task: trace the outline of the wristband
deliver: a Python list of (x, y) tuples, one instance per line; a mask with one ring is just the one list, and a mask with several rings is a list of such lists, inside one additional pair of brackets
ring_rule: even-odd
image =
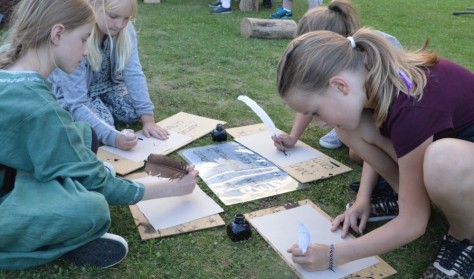
[(329, 269), (333, 271), (334, 265), (334, 244), (330, 244), (329, 249)]

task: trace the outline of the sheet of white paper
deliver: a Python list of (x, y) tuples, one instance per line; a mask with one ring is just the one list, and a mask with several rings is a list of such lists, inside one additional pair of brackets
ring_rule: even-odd
[(265, 131), (260, 133), (237, 138), (233, 139), (251, 150), (277, 165), (281, 167), (285, 167), (289, 166), (319, 157), (321, 153), (314, 149), (303, 145), (299, 140), (296, 145), (288, 150), (285, 157), (284, 153), (276, 149), (274, 142), (271, 138), (271, 132)]
[(135, 135), (143, 140), (139, 140), (136, 146), (130, 150), (122, 150), (114, 147), (108, 146), (101, 146), (100, 148), (109, 152), (134, 161), (139, 162), (146, 160), (151, 153), (158, 154), (164, 154), (168, 151), (191, 142), (193, 138), (189, 136), (180, 134), (173, 131), (169, 130), (170, 137), (166, 140), (160, 140), (156, 138), (152, 137), (149, 138), (145, 137), (141, 131), (136, 132)]
[(312, 242), (324, 244), (335, 244), (351, 240), (350, 238), (342, 239), (340, 236), (341, 231), (331, 232), (330, 229), (331, 224), (329, 220), (315, 209), (309, 205), (305, 205), (259, 217), (249, 219), (249, 221), (258, 231), (262, 235), (275, 247), (278, 251), (304, 278), (311, 279), (321, 278), (322, 279), (330, 279), (341, 278), (378, 263), (377, 257), (370, 257), (354, 261), (340, 266), (335, 266), (334, 271), (328, 270), (313, 272), (305, 271), (300, 265), (292, 263), (291, 254), (285, 251), (298, 241), (295, 235), (299, 223), (304, 223), (310, 233), (312, 238)]
[[(157, 230), (164, 229), (202, 218), (225, 211), (207, 195), (196, 185), (195, 190), (190, 195), (164, 198), (142, 201), (137, 203), (137, 205), (140, 210), (145, 216), (151, 225)], [(158, 181), (162, 178), (151, 176), (148, 176), (134, 180), (139, 182), (148, 181)]]

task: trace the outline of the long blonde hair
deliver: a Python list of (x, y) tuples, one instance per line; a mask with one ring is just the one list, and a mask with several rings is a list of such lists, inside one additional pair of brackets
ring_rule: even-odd
[(39, 48), (50, 43), (50, 35), (52, 28), (55, 24), (63, 24), (66, 30), (70, 30), (95, 21), (95, 17), (94, 12), (88, 3), (83, 0), (22, 0), (16, 6), (14, 10), (11, 24), (0, 51), (0, 69), (3, 69), (13, 64), (30, 49)]
[[(427, 42), (418, 50), (413, 52), (403, 52), (394, 47), (375, 31), (368, 28), (361, 28), (352, 35), (356, 47), (351, 47), (351, 42), (345, 37), (331, 31), (313, 31), (295, 38), (286, 49), (278, 65), (277, 76), (277, 88), (281, 97), (285, 97), (290, 89), (297, 88), (310, 94), (316, 90), (326, 88), (330, 78), (345, 70), (357, 70), (363, 67), (368, 71), (367, 79), (364, 84), (368, 100), (368, 105), (374, 108), (374, 115), (377, 126), (381, 125), (386, 118), (393, 96), (402, 92), (406, 94), (410, 93), (411, 98), (418, 100), (422, 98), (423, 90), (427, 81), (424, 70), (436, 64), (439, 58), (436, 51), (426, 52)], [(405, 74), (406, 78), (412, 81), (412, 87), (402, 78), (400, 74)]]
[[(117, 68), (114, 70), (122, 71), (125, 67), (131, 55), (132, 45), (131, 39), (128, 27), (126, 27), (121, 30), (117, 36), (115, 50), (114, 54)], [(88, 59), (91, 66), (94, 71), (99, 70), (103, 59), (100, 49), (103, 40), (101, 33), (97, 24), (94, 27), (88, 42), (88, 46), (89, 52)], [(95, 10), (98, 16), (107, 17), (107, 12), (111, 10), (117, 10), (129, 4), (132, 9), (131, 19), (137, 16), (137, 0), (95, 0), (93, 4)], [(115, 48), (112, 45), (111, 50)]]
[(354, 6), (347, 0), (334, 0), (327, 6), (319, 6), (312, 9), (308, 10), (300, 20), (297, 27), (296, 36), (298, 36), (311, 31), (324, 30), (332, 31), (342, 35), (347, 36), (353, 33), (361, 27), (359, 17)]

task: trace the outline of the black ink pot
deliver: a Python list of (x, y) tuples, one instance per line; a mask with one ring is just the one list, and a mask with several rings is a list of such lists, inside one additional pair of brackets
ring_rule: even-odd
[(242, 240), (246, 240), (250, 238), (252, 233), (250, 225), (245, 219), (244, 215), (242, 214), (236, 214), (234, 218), (234, 220), (227, 224), (227, 233), (229, 237), (233, 242), (237, 242)]
[(215, 129), (213, 130), (211, 134), (212, 138), (213, 141), (218, 142), (226, 141), (227, 139), (227, 133), (222, 124), (217, 124)]

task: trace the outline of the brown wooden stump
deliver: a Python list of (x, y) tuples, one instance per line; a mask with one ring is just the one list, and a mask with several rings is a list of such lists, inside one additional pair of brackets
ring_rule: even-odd
[(243, 18), (241, 21), (241, 36), (245, 38), (254, 38), (277, 39), (290, 39), (294, 38), (295, 33), (297, 25), (295, 21), (291, 20), (283, 19), (271, 19), (249, 18)]
[(258, 11), (259, 5), (259, 0), (240, 0), (240, 4), (239, 5), (240, 11), (245, 12), (249, 12)]

